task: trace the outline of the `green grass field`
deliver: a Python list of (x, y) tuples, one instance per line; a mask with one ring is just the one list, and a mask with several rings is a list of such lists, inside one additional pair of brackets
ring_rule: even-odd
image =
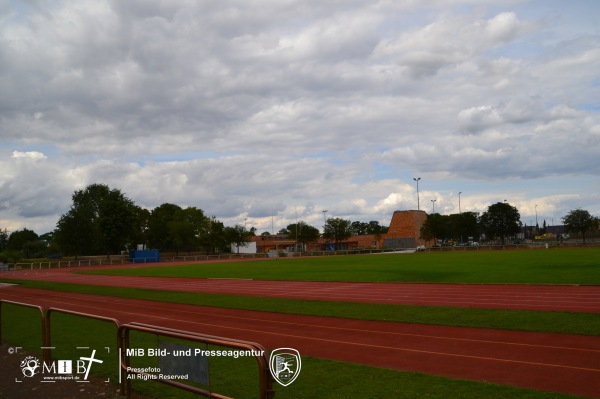
[[(101, 274), (197, 278), (245, 278), (273, 280), (380, 282), (485, 283), (562, 284), (600, 284), (600, 249), (547, 250), (385, 255), (343, 256), (315, 258), (291, 258), (272, 260), (124, 269), (106, 269), (87, 272)], [(494, 328), (590, 335), (600, 335), (600, 314), (474, 309), (394, 305), (364, 304), (211, 294), (202, 294), (127, 288), (115, 288), (33, 281), (13, 281), (28, 287), (208, 306), (282, 312), (349, 318), (487, 328)], [(567, 398), (572, 396), (540, 392), (484, 383), (452, 379), (305, 357), (301, 377), (288, 388), (277, 387), (277, 398), (407, 398), (425, 397), (432, 398)], [(35, 349), (41, 337), (30, 326), (36, 324), (22, 320), (23, 314), (30, 318), (32, 313), (11, 311), (3, 314), (3, 336), (6, 341)], [(227, 372), (217, 374), (219, 381), (215, 387), (226, 387), (226, 394), (242, 398), (256, 397), (254, 387), (249, 394), (236, 378), (248, 381), (253, 380), (252, 373), (248, 378), (245, 366), (227, 365)], [(108, 333), (102, 328), (86, 325), (90, 321), (67, 317), (61, 324), (64, 331), (55, 333), (62, 336), (58, 342), (76, 342), (70, 330), (95, 342), (102, 342)], [(156, 383), (138, 381), (133, 387), (141, 392), (163, 398), (185, 397), (181, 392), (165, 388), (156, 391)], [(102, 377), (112, 371), (100, 371)]]
[(589, 249), (566, 249), (470, 252), (397, 254), (319, 257), (315, 258), (285, 258), (255, 261), (222, 263), (205, 263), (177, 266), (98, 270), (84, 272), (94, 274), (200, 278), (241, 278), (271, 280), (379, 282), (480, 283), (555, 284), (600, 284), (600, 248)]

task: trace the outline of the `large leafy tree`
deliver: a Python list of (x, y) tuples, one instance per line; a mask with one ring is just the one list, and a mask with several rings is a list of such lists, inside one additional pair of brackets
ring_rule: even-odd
[(439, 239), (444, 240), (450, 236), (449, 216), (442, 215), (435, 213), (428, 216), (426, 220), (423, 224), (421, 228), (421, 237), (426, 240), (434, 240)]
[(565, 216), (562, 219), (565, 226), (565, 230), (570, 233), (570, 232), (577, 233), (581, 234), (584, 244), (586, 232), (599, 228), (599, 219), (593, 216), (586, 210), (578, 209), (571, 211)]
[(379, 225), (381, 224), (377, 221), (364, 222), (356, 221), (351, 223), (352, 229), (354, 235), (368, 235), (372, 234), (376, 235), (385, 234), (389, 227)]
[(147, 230), (146, 234), (148, 247), (158, 249), (162, 251), (175, 250), (175, 244), (172, 236), (170, 233), (170, 226), (175, 220), (176, 214), (182, 210), (181, 206), (169, 203), (164, 203), (153, 209), (148, 217)]
[(447, 240), (452, 239), (459, 242), (468, 237), (478, 237), (480, 228), (478, 222), (476, 213), (470, 212), (463, 212), (465, 213), (447, 215), (433, 214), (428, 216), (421, 229), (421, 235), (423, 239), (430, 240), (436, 239), (441, 240)]
[(499, 202), (489, 206), (487, 211), (482, 214), (479, 219), (480, 226), (488, 239), (495, 239), (500, 238), (504, 244), (507, 237), (519, 234), (522, 224), (520, 220), (520, 215), (517, 208), (505, 202)]
[(8, 239), (9, 235), (7, 230), (6, 228), (4, 229), (0, 229), (0, 251), (2, 251), (7, 247), (8, 243)]
[(236, 245), (237, 249), (237, 253), (239, 253), (239, 247), (242, 246), (251, 241), (250, 238), (250, 234), (248, 230), (242, 225), (237, 224), (232, 227), (225, 227), (224, 232), (225, 237), (228, 242)]
[(173, 220), (169, 224), (168, 226), (174, 247), (177, 252), (181, 250), (193, 250), (198, 248), (200, 244), (200, 236), (205, 231), (208, 220), (204, 215), (203, 211), (194, 207), (189, 207), (185, 209), (180, 209), (175, 212)]
[(133, 227), (132, 244), (147, 244), (148, 226), (149, 220), (151, 212), (149, 210), (142, 208), (138, 206), (134, 206), (133, 211)]
[(449, 215), (449, 223), (448, 227), (450, 232), (450, 238), (451, 238), (458, 242), (463, 242), (463, 240), (469, 237), (478, 238), (480, 234), (480, 227), (477, 213), (471, 212), (464, 212), (462, 213)]
[(111, 189), (105, 184), (92, 184), (82, 190), (76, 191), (72, 197), (73, 202), (69, 211), (58, 220), (56, 234), (56, 240), (63, 252), (78, 255), (85, 254), (116, 253), (130, 245), (134, 236), (135, 204), (118, 189)]
[(133, 201), (124, 196), (119, 190), (113, 189), (105, 193), (104, 197), (101, 197), (99, 210), (98, 221), (100, 236), (100, 241), (103, 251), (108, 254), (117, 253), (124, 249), (131, 247), (133, 239), (135, 235), (134, 223), (136, 211)]
[(201, 236), (206, 233), (209, 223), (209, 219), (205, 217), (204, 212), (200, 209), (193, 207), (189, 207), (184, 209), (177, 205), (168, 203), (164, 203), (153, 210), (148, 217), (146, 234), (149, 247), (159, 249), (163, 251), (169, 251), (196, 250), (201, 244)]
[(44, 257), (47, 255), (48, 247), (47, 243), (42, 239), (32, 230), (25, 228), (12, 232), (8, 237), (7, 250), (17, 252), (27, 258), (35, 258)]
[(299, 242), (304, 244), (317, 241), (320, 235), (320, 233), (318, 229), (305, 223), (304, 221), (299, 221), (301, 222), (291, 224), (285, 229), (285, 233), (289, 238), (297, 240)]
[(323, 234), (324, 238), (332, 240), (335, 242), (337, 248), (339, 242), (343, 241), (351, 237), (353, 233), (351, 222), (347, 220), (339, 218), (329, 218), (326, 222)]
[(40, 240), (38, 234), (33, 231), (26, 228), (22, 228), (24, 229), (12, 232), (8, 238), (8, 243), (7, 247), (9, 250), (22, 251), (25, 245), (29, 242), (36, 242)]
[(84, 204), (76, 205), (74, 203), (70, 210), (59, 218), (55, 232), (55, 240), (62, 253), (69, 255), (97, 254), (99, 250), (98, 237), (96, 230), (97, 227), (94, 222), (94, 214), (86, 208), (90, 207)]
[(208, 218), (204, 226), (204, 230), (200, 233), (199, 242), (200, 246), (203, 247), (207, 254), (217, 252), (223, 248), (227, 246), (227, 241), (225, 235), (225, 227), (223, 223), (218, 220), (214, 217)]

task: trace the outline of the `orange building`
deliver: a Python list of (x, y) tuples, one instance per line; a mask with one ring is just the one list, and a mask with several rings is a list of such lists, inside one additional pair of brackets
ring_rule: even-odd
[(415, 248), (418, 246), (427, 244), (423, 241), (419, 243), (420, 227), (424, 224), (427, 219), (427, 213), (424, 211), (408, 210), (410, 211), (395, 211), (393, 215), (383, 244), (385, 247), (398, 248)]
[[(423, 225), (427, 218), (427, 213), (424, 211), (408, 210), (406, 211), (395, 211), (390, 222), (387, 234), (378, 234), (353, 236), (346, 240), (338, 243), (337, 249), (346, 249), (369, 248), (375, 249), (388, 248), (415, 248), (421, 245), (430, 245), (423, 241), (419, 244), (419, 226)], [(321, 238), (316, 242), (309, 243), (304, 246), (294, 240), (282, 235), (272, 235), (268, 236), (258, 236), (252, 237), (252, 241), (256, 241), (257, 252), (267, 252), (271, 250), (312, 251), (318, 250), (333, 249), (332, 244)]]

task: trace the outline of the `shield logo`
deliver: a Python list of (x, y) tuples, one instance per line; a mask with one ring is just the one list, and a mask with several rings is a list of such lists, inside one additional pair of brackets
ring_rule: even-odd
[(300, 354), (296, 349), (290, 348), (278, 348), (271, 352), (269, 364), (270, 364), (270, 372), (274, 379), (281, 385), (285, 387), (291, 384), (298, 376), (301, 370), (301, 358)]

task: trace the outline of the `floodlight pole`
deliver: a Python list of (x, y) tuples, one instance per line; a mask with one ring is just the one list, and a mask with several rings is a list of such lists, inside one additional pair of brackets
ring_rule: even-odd
[(462, 246), (462, 225), (463, 221), (462, 219), (461, 202), (461, 196), (462, 192), (460, 192), (458, 193), (459, 203), (459, 215), (461, 216), (460, 219), (460, 228), (461, 226), (460, 233), (460, 243)]
[(420, 215), (420, 207), (419, 188), (419, 182), (421, 179), (419, 176), (418, 178), (414, 178), (412, 179), (416, 182), (417, 192), (418, 212), (418, 230), (417, 234), (419, 246), (420, 248), (421, 240), (421, 235), (420, 230), (421, 226)]
[(437, 200), (438, 199), (433, 199), (431, 200), (432, 204), (432, 214), (436, 213), (435, 212), (435, 203)]
[(324, 222), (323, 229), (323, 245), (324, 251), (326, 248), (325, 234), (326, 216), (326, 212), (327, 214), (328, 210), (323, 210), (323, 218)]

